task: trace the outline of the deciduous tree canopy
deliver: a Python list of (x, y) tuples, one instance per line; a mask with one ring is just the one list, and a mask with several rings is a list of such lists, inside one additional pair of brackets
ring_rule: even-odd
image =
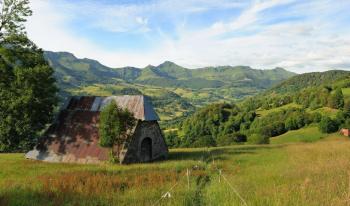
[(25, 17), (31, 15), (31, 11), (28, 6), (28, 0), (5, 0), (0, 2), (1, 7), (0, 20), (0, 152), (23, 151), (30, 149), (35, 143), (38, 137), (47, 124), (51, 122), (53, 116), (53, 112), (58, 100), (56, 94), (58, 90), (55, 84), (55, 80), (53, 76), (53, 70), (44, 59), (42, 50), (36, 47), (36, 45), (27, 38), (24, 31), (23, 22), (25, 22)]

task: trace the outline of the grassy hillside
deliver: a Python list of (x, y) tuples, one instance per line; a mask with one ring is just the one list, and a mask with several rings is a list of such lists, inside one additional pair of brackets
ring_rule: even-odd
[[(348, 189), (350, 164), (350, 141), (346, 138), (333, 134), (313, 143), (283, 144), (269, 145), (234, 146), (205, 149), (176, 149), (170, 151), (170, 157), (168, 161), (145, 164), (123, 165), (112, 165), (108, 164), (98, 165), (59, 164), (25, 160), (22, 154), (0, 154), (0, 165), (7, 165), (0, 170), (0, 205), (4, 206), (59, 205), (222, 205), (244, 205), (243, 201), (250, 205), (346, 205), (350, 194)], [(189, 184), (188, 188), (186, 172), (190, 168)], [(169, 190), (171, 197), (160, 198)], [(223, 176), (219, 176), (218, 169), (222, 171)]]
[[(230, 103), (226, 104), (212, 104), (198, 110), (179, 124), (177, 132), (167, 133), (168, 141), (169, 146), (176, 147), (217, 146), (235, 144), (241, 144), (242, 142), (257, 143), (268, 143), (269, 139), (287, 133), (286, 135), (293, 134), (295, 130), (304, 129), (312, 125), (323, 125), (322, 132), (334, 132), (341, 128), (350, 127), (350, 101), (348, 101), (348, 89), (350, 85), (350, 73), (343, 71), (330, 71), (322, 73), (311, 73), (297, 76), (285, 81), (281, 85), (288, 87), (293, 85), (295, 82), (302, 83), (314, 82), (316, 86), (307, 86), (301, 89), (279, 93), (273, 89), (259, 95), (247, 98), (240, 102), (234, 104)], [(327, 79), (328, 84), (321, 84), (318, 78)], [(298, 134), (309, 132), (306, 130), (301, 130)], [(339, 73), (348, 75), (338, 76)]]
[(283, 110), (286, 110), (296, 108), (301, 108), (302, 106), (298, 104), (294, 103), (290, 103), (279, 107), (274, 108), (265, 110), (260, 108), (256, 111), (257, 115), (260, 117), (262, 117), (274, 112), (279, 112)]
[(350, 77), (350, 72), (348, 71), (336, 70), (329, 70), (331, 71), (322, 72), (304, 73), (306, 74), (297, 75), (284, 81), (281, 83), (275, 86), (272, 89), (268, 90), (274, 92), (279, 93), (292, 92), (296, 92), (309, 87), (316, 87), (324, 85), (325, 86), (330, 86), (337, 87), (335, 86), (344, 87), (350, 86), (348, 84), (348, 80)]
[(320, 132), (317, 126), (313, 125), (308, 127), (307, 127), (296, 130), (288, 131), (287, 133), (274, 137), (270, 138), (270, 143), (273, 144), (278, 144), (296, 142), (314, 142), (319, 140), (329, 135), (325, 134), (324, 134)]

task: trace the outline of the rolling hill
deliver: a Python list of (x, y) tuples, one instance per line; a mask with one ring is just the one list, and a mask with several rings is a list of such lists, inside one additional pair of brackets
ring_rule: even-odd
[(217, 88), (228, 86), (245, 86), (254, 87), (262, 89), (267, 88), (276, 83), (295, 75), (294, 73), (285, 70), (281, 68), (277, 68), (270, 70), (258, 70), (245, 66), (228, 66), (210, 67), (194, 69), (190, 69), (182, 67), (172, 62), (167, 61), (157, 66), (150, 65), (144, 68), (127, 67), (119, 68), (110, 68), (105, 66), (94, 60), (88, 59), (78, 59), (73, 54), (66, 52), (52, 52), (46, 51), (45, 57), (53, 67), (60, 83), (74, 85), (81, 85), (95, 83), (116, 83), (121, 80), (130, 83), (136, 83), (144, 85), (148, 85), (166, 87), (178, 87), (192, 89)]
[(322, 72), (318, 72), (306, 73), (294, 76), (278, 84), (269, 90), (269, 91), (273, 91), (277, 93), (292, 92), (296, 92), (302, 89), (304, 89), (310, 87), (315, 87), (323, 85), (326, 86), (333, 86), (333, 87), (339, 84), (342, 84), (342, 80), (347, 81), (345, 80), (350, 78), (350, 71), (336, 70), (329, 70), (331, 71)]
[[(305, 139), (302, 134), (307, 134), (308, 128), (312, 126), (312, 131), (318, 131), (318, 126), (328, 124), (327, 128), (319, 131), (328, 132), (334, 132), (341, 128), (345, 128), (350, 127), (350, 101), (348, 93), (350, 86), (350, 72), (334, 70), (325, 72), (313, 73), (308, 73), (292, 77), (285, 81), (261, 94), (247, 98), (234, 104), (227, 103), (211, 104), (201, 108), (173, 128), (167, 135), (168, 145), (175, 147), (186, 147), (219, 146), (233, 144), (239, 144), (243, 142), (254, 143), (268, 143), (270, 139), (279, 142), (288, 141), (312, 141), (320, 139), (321, 135), (316, 135), (315, 138)], [(275, 136), (280, 136), (277, 140)]]
[(85, 58), (79, 59), (72, 54), (67, 52), (55, 52), (45, 51), (45, 57), (48, 61), (55, 71), (55, 76), (61, 90), (61, 96), (73, 95), (108, 95), (131, 94), (144, 94), (151, 97), (162, 120), (170, 120), (175, 118), (184, 116), (193, 111), (195, 107), (202, 106), (213, 102), (222, 101), (230, 102), (248, 96), (253, 96), (290, 77), (296, 75), (281, 68), (277, 68), (269, 70), (258, 70), (245, 66), (227, 66), (209, 67), (194, 69), (185, 68), (169, 61), (167, 61), (157, 66), (150, 65), (144, 68), (129, 67), (115, 68), (111, 68), (103, 65), (97, 61)]

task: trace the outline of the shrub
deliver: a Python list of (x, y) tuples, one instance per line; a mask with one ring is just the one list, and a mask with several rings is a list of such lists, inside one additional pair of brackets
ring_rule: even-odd
[(287, 129), (290, 130), (295, 130), (301, 128), (305, 125), (303, 115), (304, 114), (296, 113), (294, 114), (293, 114), (289, 117), (286, 119), (286, 123), (285, 124)]
[(328, 117), (323, 117), (320, 122), (319, 125), (319, 130), (323, 133), (330, 133), (335, 132), (337, 131), (339, 126), (336, 121), (335, 121)]
[(248, 143), (253, 144), (269, 144), (269, 138), (260, 134), (252, 134), (252, 135), (248, 137)]
[(344, 123), (342, 124), (342, 128), (345, 128), (350, 129), (350, 119), (346, 119)]
[(221, 146), (229, 145), (242, 142), (246, 142), (247, 141), (247, 137), (245, 135), (238, 133), (230, 133), (232, 134), (228, 134), (220, 136), (219, 136), (217, 140), (217, 144)]
[(283, 122), (275, 122), (268, 125), (266, 125), (259, 129), (257, 133), (258, 133), (263, 136), (270, 137), (272, 137), (277, 136), (286, 132), (285, 126)]
[(194, 147), (209, 147), (216, 146), (216, 142), (215, 141), (211, 135), (205, 135), (207, 136), (203, 136), (196, 140), (192, 145)]
[(315, 123), (319, 123), (321, 121), (322, 117), (322, 116), (319, 112), (315, 112), (311, 114), (310, 117), (311, 121)]
[(178, 136), (177, 132), (173, 131), (171, 131), (169, 132), (164, 135), (165, 137), (165, 139), (166, 143), (169, 148), (175, 148), (180, 146), (181, 141), (179, 137)]
[(340, 109), (344, 107), (344, 98), (341, 88), (337, 88), (334, 93), (334, 94), (331, 95), (329, 101), (329, 106), (335, 109)]

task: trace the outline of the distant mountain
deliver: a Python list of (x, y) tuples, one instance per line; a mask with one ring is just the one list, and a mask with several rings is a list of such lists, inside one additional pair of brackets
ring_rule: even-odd
[(86, 59), (79, 59), (72, 54), (67, 52), (53, 52), (47, 51), (44, 53), (46, 58), (55, 71), (55, 76), (58, 82), (62, 97), (70, 95), (109, 95), (132, 94), (144, 94), (151, 97), (156, 109), (162, 120), (172, 120), (185, 116), (194, 111), (196, 107), (219, 101), (230, 102), (248, 96), (255, 95), (288, 78), (297, 74), (285, 70), (281, 68), (277, 68), (269, 70), (258, 70), (245, 66), (227, 66), (209, 67), (194, 69), (185, 68), (169, 61), (167, 61), (157, 66), (150, 65), (144, 68), (129, 67), (117, 68), (111, 68), (103, 65), (96, 60)]
[(66, 52), (52, 52), (46, 51), (45, 56), (55, 70), (57, 78), (61, 84), (68, 86), (73, 86), (97, 83), (116, 83), (120, 80), (132, 83), (165, 87), (179, 87), (192, 89), (215, 88), (226, 86), (244, 86), (262, 88), (268, 88), (274, 84), (295, 75), (296, 74), (280, 68), (276, 68), (271, 70), (257, 70), (244, 66), (228, 66), (210, 67), (194, 69), (188, 69), (180, 66), (172, 62), (167, 61), (157, 66), (148, 66), (144, 68), (127, 67), (119, 68), (113, 68), (107, 67), (94, 60), (88, 59), (78, 59), (73, 54)]

